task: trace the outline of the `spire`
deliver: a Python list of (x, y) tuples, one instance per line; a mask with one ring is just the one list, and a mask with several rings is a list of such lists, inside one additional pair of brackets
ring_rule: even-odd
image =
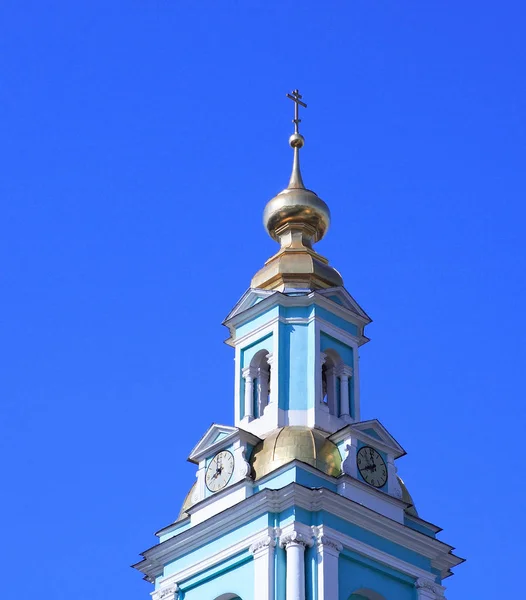
[(299, 132), (299, 124), (301, 120), (299, 117), (299, 105), (307, 109), (307, 104), (301, 101), (302, 96), (296, 88), (291, 94), (287, 93), (287, 97), (295, 103), (295, 117), (292, 122), (294, 123), (295, 129), (294, 133), (290, 136), (289, 143), (294, 151), (293, 166), (289, 184), (287, 189), (305, 189), (300, 169), (299, 151), (303, 146), (305, 141), (303, 136)]
[(264, 211), (263, 220), (265, 227), (272, 238), (280, 243), (280, 250), (266, 262), (264, 267), (252, 278), (252, 288), (283, 290), (294, 289), (318, 289), (344, 285), (341, 277), (337, 271), (329, 265), (327, 260), (313, 249), (313, 245), (324, 237), (330, 222), (330, 212), (327, 204), (312, 191), (305, 188), (300, 170), (299, 151), (304, 145), (304, 138), (299, 132), (299, 106), (307, 107), (297, 89), (286, 96), (296, 103), (293, 122), (295, 130), (288, 140), (294, 152), (292, 172), (288, 186), (268, 202)]

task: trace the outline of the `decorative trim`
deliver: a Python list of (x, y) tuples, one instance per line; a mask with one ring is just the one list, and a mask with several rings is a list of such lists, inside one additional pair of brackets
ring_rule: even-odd
[(316, 539), (316, 543), (318, 548), (326, 549), (327, 548), (332, 551), (339, 554), (343, 549), (343, 545), (337, 540), (333, 538), (329, 537), (325, 535), (319, 535)]
[(280, 537), (280, 547), (287, 549), (292, 545), (301, 545), (305, 548), (313, 545), (311, 539), (305, 535), (297, 531), (293, 531), (287, 534)]
[(431, 579), (421, 577), (416, 580), (415, 585), (415, 589), (420, 590), (433, 594), (438, 598), (442, 598), (444, 595), (444, 587), (439, 585)]
[[(168, 587), (166, 584), (170, 585), (176, 581), (180, 584), (199, 573), (209, 569), (237, 555), (241, 552), (249, 548), (260, 540), (271, 536), (274, 532), (273, 528), (266, 528), (255, 533), (248, 537), (243, 539), (229, 547), (218, 552), (198, 562), (194, 563), (190, 566), (166, 578), (162, 583), (163, 588)], [(153, 600), (162, 600), (160, 599), (154, 598)]]
[[(452, 554), (453, 547), (441, 541), (407, 527), (355, 502), (346, 499), (340, 495), (327, 489), (310, 490), (294, 482), (278, 490), (265, 489), (199, 524), (149, 549), (142, 553), (143, 560), (133, 566), (149, 577), (157, 577), (162, 571), (164, 565), (193, 550), (202, 547), (218, 536), (218, 528), (227, 531), (251, 520), (265, 512), (281, 512), (293, 506), (297, 506), (313, 512), (325, 510), (340, 518), (379, 535), (388, 540), (415, 551), (430, 559), (433, 567), (440, 570), (443, 578), (448, 575), (451, 568), (460, 564), (464, 560)], [(246, 548), (260, 537), (261, 533), (244, 546)], [(188, 512), (192, 514), (199, 507), (191, 507)], [(419, 569), (417, 577), (423, 576), (425, 572)], [(401, 502), (394, 498), (384, 495), (393, 502)], [(346, 545), (339, 536), (333, 535), (338, 539)]]
[(163, 586), (151, 593), (152, 600), (176, 600), (176, 595), (179, 590), (179, 585), (175, 582), (171, 582), (167, 585)]
[(426, 571), (392, 555), (367, 544), (328, 527), (322, 526), (318, 528), (318, 537), (327, 537), (339, 544), (343, 547), (381, 563), (405, 574), (423, 581), (428, 581), (430, 574)]
[(249, 548), (250, 553), (254, 555), (268, 548), (272, 548), (276, 547), (276, 542), (274, 538), (269, 535), (253, 543)]

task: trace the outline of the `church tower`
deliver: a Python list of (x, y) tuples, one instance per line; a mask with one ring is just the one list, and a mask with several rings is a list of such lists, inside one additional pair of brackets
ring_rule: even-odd
[(344, 287), (342, 277), (313, 247), (325, 235), (331, 221), (328, 205), (304, 185), (300, 169), (300, 152), (305, 140), (299, 132), (299, 106), (306, 107), (297, 89), (287, 96), (295, 103), (295, 130), (288, 141), (293, 150), (293, 169), (288, 186), (266, 204), (263, 220), (268, 233), (281, 247), (254, 276), (250, 286), (224, 321), (235, 356), (234, 381), (235, 425), (212, 425), (195, 446), (188, 459), (196, 465), (196, 478), (175, 521), (157, 532), (159, 543), (142, 554), (143, 559), (134, 566), (154, 585), (153, 600), (440, 600), (444, 598), (443, 581), (462, 560), (453, 553), (453, 548), (437, 538), (440, 528), (421, 518), (394, 464), (406, 452), (378, 420), (360, 421), (359, 347), (369, 341), (364, 332), (370, 318)]

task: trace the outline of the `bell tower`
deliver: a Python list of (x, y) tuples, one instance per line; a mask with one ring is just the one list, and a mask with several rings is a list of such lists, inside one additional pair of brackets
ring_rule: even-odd
[(253, 277), (250, 287), (224, 322), (231, 332), (228, 343), (235, 348), (235, 385), (236, 425), (263, 437), (276, 428), (290, 425), (314, 427), (332, 433), (346, 425), (360, 420), (359, 375), (358, 348), (368, 340), (363, 333), (370, 318), (344, 288), (342, 276), (312, 247), (325, 236), (330, 224), (330, 212), (327, 204), (312, 191), (305, 187), (300, 168), (300, 151), (306, 141), (299, 131), (299, 106), (307, 107), (297, 90), (288, 95), (295, 103), (294, 131), (288, 141), (293, 150), (293, 166), (288, 186), (267, 203), (263, 216), (263, 223), (269, 235), (280, 244), (280, 248)]
[(436, 538), (441, 529), (420, 517), (394, 462), (405, 455), (404, 449), (378, 420), (360, 420), (359, 348), (368, 341), (364, 330), (371, 320), (345, 288), (341, 276), (313, 246), (325, 236), (331, 222), (327, 204), (304, 185), (300, 167), (300, 151), (306, 143), (299, 130), (299, 109), (307, 107), (297, 89), (287, 95), (294, 103), (294, 131), (288, 140), (294, 154), (290, 184), (267, 203), (263, 217), (264, 228), (280, 247), (254, 276), (250, 286), (224, 321), (230, 335), (227, 342), (235, 351), (234, 385), (235, 425), (211, 425), (187, 457), (196, 467), (196, 478), (175, 521), (157, 532), (159, 543), (142, 554), (142, 560), (134, 566), (154, 585), (153, 600), (440, 600), (445, 597), (443, 582), (463, 560), (453, 554), (453, 548)]

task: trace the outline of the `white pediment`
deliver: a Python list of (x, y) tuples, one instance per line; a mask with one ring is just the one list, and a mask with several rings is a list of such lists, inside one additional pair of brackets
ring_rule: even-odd
[(224, 321), (224, 324), (243, 312), (270, 296), (277, 292), (273, 291), (249, 288), (243, 295), (233, 308)]
[(316, 290), (316, 293), (354, 313), (363, 319), (368, 323), (372, 320), (345, 288), (341, 287), (335, 287), (320, 290)]
[(370, 443), (379, 442), (388, 450), (392, 452), (395, 458), (398, 458), (406, 454), (404, 449), (377, 419), (371, 419), (373, 420), (364, 421), (352, 424), (350, 427), (351, 431), (354, 431), (357, 436), (363, 440), (370, 441)]
[(220, 445), (226, 444), (230, 441), (234, 439), (239, 432), (239, 429), (235, 427), (222, 425), (213, 424), (207, 431), (194, 448), (187, 459), (191, 462), (198, 463), (200, 458), (209, 451), (212, 452)]
[(188, 458), (189, 461), (197, 464), (207, 456), (213, 454), (221, 449), (234, 444), (246, 446), (248, 444), (254, 446), (262, 440), (250, 432), (239, 428), (230, 426), (213, 424), (207, 431), (194, 448)]

